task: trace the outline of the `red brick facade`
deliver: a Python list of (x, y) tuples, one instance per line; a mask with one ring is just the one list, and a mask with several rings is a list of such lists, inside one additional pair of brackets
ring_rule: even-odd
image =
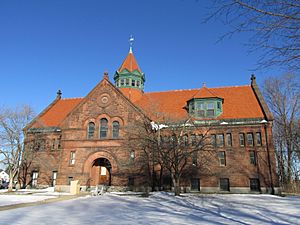
[[(55, 185), (57, 190), (68, 190), (69, 180), (78, 180), (83, 189), (101, 184), (105, 184), (115, 188), (125, 188), (132, 184), (138, 188), (147, 185), (144, 168), (139, 164), (139, 158), (142, 153), (139, 149), (134, 149), (134, 155), (125, 138), (128, 127), (136, 121), (140, 120), (145, 114), (154, 120), (153, 112), (147, 112), (146, 108), (157, 102), (161, 106), (156, 110), (165, 111), (177, 119), (188, 113), (182, 104), (194, 96), (197, 90), (183, 91), (179, 93), (171, 92), (168, 97), (166, 93), (144, 93), (140, 90), (127, 88), (118, 88), (109, 81), (107, 73), (101, 82), (84, 98), (72, 99), (61, 99), (60, 93), (54, 102), (46, 109), (30, 124), (25, 128), (26, 134), (25, 146), (31, 146), (40, 133), (43, 137), (43, 149), (39, 144), (29, 171), (29, 176), (32, 171), (38, 171), (37, 186), (46, 186)], [(192, 180), (198, 180), (200, 191), (207, 192), (220, 191), (220, 183), (222, 178), (228, 179), (231, 192), (250, 192), (250, 179), (258, 179), (263, 192), (278, 188), (275, 160), (275, 155), (272, 137), (272, 118), (254, 80), (251, 86), (234, 87), (210, 90), (215, 94), (224, 99), (224, 106), (222, 115), (214, 119), (217, 123), (209, 130), (209, 135), (216, 134), (223, 134), (224, 140), (224, 146), (215, 147), (215, 153), (205, 157), (205, 152), (199, 154), (198, 158), (209, 157), (208, 166), (203, 170), (190, 167), (191, 173), (186, 173), (181, 182), (182, 187), (187, 191), (191, 190)], [(235, 90), (240, 93), (246, 93), (245, 97), (252, 106), (247, 110), (238, 108), (233, 104), (239, 104), (234, 95)], [(100, 119), (107, 119), (107, 129), (103, 129), (106, 135), (105, 139), (100, 138)], [(88, 128), (90, 121), (95, 125), (92, 139), (88, 139)], [(113, 121), (119, 125), (119, 137), (113, 137)], [(224, 152), (225, 158), (225, 165), (220, 165), (220, 160), (217, 152)], [(176, 96), (181, 102), (173, 101), (173, 109), (171, 103), (165, 103)], [(226, 140), (227, 134), (231, 134), (232, 142), (230, 147)], [(253, 140), (253, 145), (248, 143), (247, 134), (252, 134)], [(251, 163), (250, 152), (256, 156), (255, 164)], [(244, 134), (244, 147), (240, 143), (240, 134)], [(261, 143), (258, 142), (257, 134), (261, 136)], [(58, 175), (53, 180), (53, 173)], [(242, 96), (240, 100), (246, 105)], [(140, 70), (136, 62), (134, 66)], [(131, 60), (135, 60), (132, 54)], [(165, 98), (165, 102), (161, 101)]]

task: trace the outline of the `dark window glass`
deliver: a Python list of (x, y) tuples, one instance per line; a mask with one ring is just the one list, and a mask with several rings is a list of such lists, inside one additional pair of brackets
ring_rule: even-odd
[(191, 142), (192, 146), (196, 146), (196, 136), (197, 135), (193, 134), (191, 136)]
[(240, 133), (239, 136), (240, 146), (245, 146), (245, 140), (244, 133)]
[(224, 145), (224, 135), (222, 134), (217, 134), (216, 139), (217, 137), (217, 146), (219, 147), (223, 147)]
[(139, 79), (136, 83), (136, 86), (139, 87), (140, 87), (140, 83)]
[(259, 179), (255, 178), (250, 178), (250, 190), (253, 191), (260, 191), (260, 184)]
[(247, 145), (249, 146), (253, 146), (254, 142), (253, 144), (253, 133), (247, 133)]
[(132, 86), (136, 86), (135, 83), (136, 85), (136, 81), (132, 79)]
[(91, 121), (88, 125), (88, 139), (93, 139), (94, 137), (95, 128), (95, 124), (92, 122)]
[(250, 163), (254, 165), (256, 165), (256, 155), (255, 151), (251, 151), (249, 152), (250, 158)]
[(184, 146), (188, 146), (188, 137), (189, 136), (185, 135), (183, 137), (183, 144)]
[(262, 145), (261, 134), (262, 133), (258, 132), (256, 134), (256, 144), (257, 146), (261, 146)]
[(124, 79), (121, 79), (120, 85), (123, 86), (124, 86)]
[(198, 178), (192, 178), (191, 181), (191, 190), (194, 191), (200, 191), (200, 179)]
[(220, 178), (220, 190), (223, 191), (229, 191), (230, 190), (229, 179), (227, 178)]
[(134, 177), (129, 177), (128, 180), (128, 186), (130, 187), (134, 186)]
[(192, 164), (195, 166), (197, 166), (197, 160), (198, 162), (197, 157), (197, 152), (193, 152), (192, 155)]
[(216, 147), (216, 136), (217, 135), (213, 134), (211, 136), (211, 143), (213, 147)]
[(106, 138), (107, 137), (108, 125), (108, 120), (104, 118), (103, 117), (100, 121), (100, 139)]
[(226, 166), (226, 155), (224, 151), (220, 151), (222, 152), (218, 152), (218, 154), (219, 162), (220, 166)]
[(220, 109), (221, 109), (221, 102), (217, 102), (217, 108)]
[(129, 86), (129, 79), (127, 77), (125, 80), (125, 85), (128, 86)]
[(226, 136), (227, 144), (226, 142), (227, 146), (231, 147), (232, 145), (232, 137), (231, 133), (227, 133)]
[(118, 121), (114, 121), (113, 124), (113, 130), (112, 134), (113, 136), (111, 137), (115, 138), (118, 138), (119, 136), (119, 132), (120, 126)]

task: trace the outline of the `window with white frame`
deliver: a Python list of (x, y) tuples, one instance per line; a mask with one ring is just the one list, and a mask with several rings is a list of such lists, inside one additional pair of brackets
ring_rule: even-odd
[(70, 165), (74, 165), (75, 163), (75, 155), (76, 155), (75, 151), (71, 151), (70, 154)]

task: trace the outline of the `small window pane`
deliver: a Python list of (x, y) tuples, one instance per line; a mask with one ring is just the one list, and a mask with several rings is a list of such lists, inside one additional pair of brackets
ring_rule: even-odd
[(140, 87), (140, 83), (139, 79), (136, 83), (136, 86), (139, 87)]
[(132, 87), (136, 86), (136, 81), (133, 79), (132, 78), (132, 82), (131, 86), (134, 86)]
[(257, 146), (261, 146), (262, 145), (261, 134), (262, 133), (258, 132), (256, 134), (256, 144)]
[(217, 102), (217, 107), (220, 111), (221, 107), (221, 102)]
[(107, 137), (108, 125), (108, 120), (104, 118), (103, 117), (100, 121), (100, 139), (106, 138)]
[(250, 162), (252, 165), (256, 165), (256, 156), (255, 151), (251, 151), (249, 152), (250, 156)]
[(253, 146), (253, 133), (247, 133), (247, 145), (249, 146)]
[(217, 135), (213, 134), (211, 136), (211, 143), (213, 147), (216, 147), (216, 136)]
[(119, 136), (119, 130), (120, 126), (118, 121), (114, 121), (113, 124), (113, 138), (118, 138)]
[(88, 139), (93, 139), (94, 135), (95, 128), (95, 124), (92, 122), (91, 121), (88, 125)]
[(219, 162), (220, 166), (226, 166), (226, 156), (224, 151), (220, 151), (222, 152), (218, 152)]
[(121, 79), (120, 85), (123, 86), (124, 86), (124, 79)]
[(192, 178), (191, 181), (191, 190), (194, 191), (200, 191), (200, 179), (198, 178)]
[(232, 137), (231, 133), (227, 133), (226, 136), (227, 144), (226, 142), (227, 146), (231, 147), (232, 145)]
[(253, 191), (260, 191), (260, 184), (259, 179), (255, 178), (250, 178), (250, 190)]
[(129, 86), (129, 79), (127, 77), (125, 80), (126, 83), (124, 84), (127, 86)]
[(229, 179), (227, 178), (220, 178), (220, 190), (223, 191), (229, 191), (230, 189), (229, 183)]
[(217, 134), (216, 139), (217, 137), (217, 146), (219, 147), (223, 147), (224, 145), (224, 135), (222, 134)]
[(245, 146), (245, 138), (243, 133), (241, 133), (239, 134), (240, 146)]
[(72, 151), (70, 153), (70, 165), (74, 165), (75, 163), (75, 153), (76, 152)]

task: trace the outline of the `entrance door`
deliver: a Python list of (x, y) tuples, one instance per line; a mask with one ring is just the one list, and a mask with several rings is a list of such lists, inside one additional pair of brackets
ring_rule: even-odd
[(91, 169), (91, 184), (92, 186), (101, 185), (105, 185), (110, 186), (111, 184), (111, 165), (108, 159), (104, 158), (99, 158), (94, 161), (94, 162)]

